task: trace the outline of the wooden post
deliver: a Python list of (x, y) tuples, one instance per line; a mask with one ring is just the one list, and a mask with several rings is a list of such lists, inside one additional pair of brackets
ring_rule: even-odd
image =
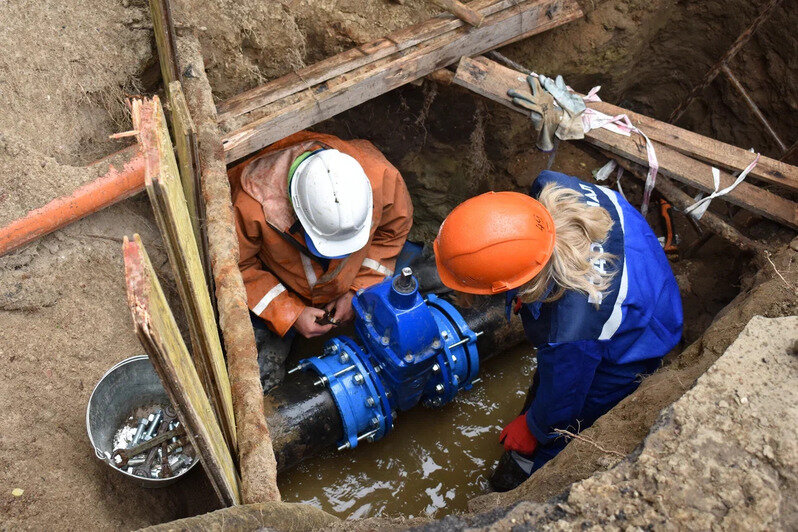
[(194, 73), (192, 77), (186, 76), (183, 83), (188, 108), (195, 123), (199, 149), (201, 184), (206, 206), (208, 243), (217, 294), (219, 318), (225, 344), (236, 421), (242, 498), (245, 503), (266, 502), (281, 499), (276, 481), (276, 463), (265, 416), (254, 335), (246, 302), (246, 294), (238, 264), (239, 252), (224, 153), (216, 120), (216, 112), (198, 41), (194, 35), (178, 38), (178, 61), (182, 71), (189, 69)]
[(477, 11), (464, 4), (458, 0), (435, 0), (433, 1), (451, 13), (455, 16), (474, 27), (479, 27), (484, 20), (484, 16)]
[[(526, 115), (523, 110), (515, 106), (506, 91), (515, 89), (522, 93), (530, 91), (523, 74), (482, 57), (472, 59), (464, 57), (461, 61), (453, 82)], [(798, 204), (747, 182), (742, 182), (729, 193), (719, 198), (792, 228), (798, 228)], [(706, 192), (714, 191), (712, 167), (659, 143), (654, 144), (661, 174)], [(636, 138), (613, 133), (605, 129), (599, 128), (585, 133), (585, 141), (639, 164), (648, 165), (645, 145)], [(735, 179), (726, 172), (721, 172), (720, 187), (726, 189)], [(595, 106), (599, 109), (606, 109), (608, 104), (587, 103), (589, 107)], [(613, 114), (632, 114), (628, 111), (612, 106), (619, 112)], [(749, 153), (748, 165), (754, 156)], [(649, 129), (642, 128), (647, 133)]]
[(225, 438), (231, 450), (236, 450), (236, 437), (231, 390), (215, 319), (198, 249), (184, 195), (165, 118), (157, 95), (151, 100), (134, 100), (132, 111), (133, 122), (145, 160), (145, 183), (160, 231), (164, 239), (181, 298), (188, 320), (195, 364), (218, 418)]
[(125, 237), (123, 246), (128, 302), (137, 334), (163, 384), (192, 444), (198, 453), (210, 481), (223, 504), (227, 506), (240, 504), (239, 483), (231, 455), (176, 323), (148, 257), (138, 235), (134, 235), (134, 242)]

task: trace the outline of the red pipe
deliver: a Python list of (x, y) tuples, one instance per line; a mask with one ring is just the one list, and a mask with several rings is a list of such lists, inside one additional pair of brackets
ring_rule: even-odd
[(110, 158), (123, 166), (120, 171), (111, 163), (106, 173), (100, 177), (83, 185), (67, 196), (58, 198), (39, 208), (33, 210), (23, 217), (0, 229), (0, 256), (73, 222), (132, 196), (143, 190), (145, 182), (145, 161), (143, 156), (139, 154), (137, 144), (96, 162), (89, 167), (107, 163)]

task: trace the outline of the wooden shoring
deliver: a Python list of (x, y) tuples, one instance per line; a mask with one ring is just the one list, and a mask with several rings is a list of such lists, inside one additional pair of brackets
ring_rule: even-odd
[[(224, 139), (228, 163), (242, 158), (288, 135), (326, 119), (457, 61), (460, 57), (481, 53), (502, 45), (561, 25), (582, 16), (582, 12), (575, 0), (523, 0), (484, 18), (485, 22), (478, 28), (466, 28), (459, 20), (455, 29), (423, 41), (408, 49), (388, 56), (327, 80), (308, 91), (296, 93), (260, 107), (261, 97), (256, 98), (258, 106), (247, 116), (246, 125), (226, 135)], [(255, 104), (250, 100), (239, 101), (239, 108), (250, 108)]]
[(192, 444), (197, 451), (213, 487), (223, 504), (230, 506), (240, 503), (239, 484), (233, 460), (193, 363), (140, 238), (136, 233), (132, 242), (125, 237), (123, 247), (128, 303), (133, 319), (136, 334), (154, 366), (174, 406)]
[[(764, 246), (752, 240), (718, 216), (707, 210), (697, 224), (705, 228), (710, 232), (704, 234), (715, 234), (742, 251), (760, 255), (764, 252)], [(683, 212), (696, 201), (686, 193), (678, 188), (670, 179), (664, 177), (657, 180), (655, 187), (676, 209)], [(613, 159), (622, 167), (642, 182), (646, 180), (646, 173), (644, 168), (624, 158), (620, 157), (605, 150), (601, 150), (607, 157)]]
[[(523, 114), (527, 113), (513, 104), (506, 92), (510, 89), (529, 93), (525, 75), (482, 57), (472, 59), (464, 57), (461, 61), (453, 82)], [(719, 198), (792, 228), (798, 228), (798, 204), (746, 182), (742, 182), (734, 190)], [(659, 143), (654, 144), (661, 174), (706, 192), (714, 191), (712, 167)], [(633, 136), (629, 137), (598, 128), (585, 133), (585, 141), (639, 164), (647, 165), (648, 160), (645, 145)], [(721, 172), (720, 189), (726, 188), (734, 182), (734, 178), (726, 172)], [(621, 112), (629, 114), (625, 109), (615, 108)], [(596, 104), (588, 103), (591, 108)]]
[[(462, 21), (443, 15), (439, 15), (423, 22), (396, 31), (386, 36), (366, 44), (360, 45), (288, 74), (227, 99), (217, 106), (218, 120), (222, 126), (234, 119), (291, 95), (297, 93), (363, 66), (387, 57), (464, 26)], [(470, 8), (479, 11), (483, 16), (488, 16), (517, 4), (517, 0), (476, 0), (468, 4)]]
[[(616, 106), (605, 102), (592, 102), (588, 106), (609, 115), (626, 114), (632, 123), (646, 133), (652, 140), (674, 149), (684, 154), (721, 168), (741, 172), (753, 161), (754, 155), (749, 151), (637, 113)], [(750, 173), (750, 177), (761, 180), (765, 183), (779, 185), (791, 191), (798, 191), (798, 167), (762, 155), (757, 165)]]
[(180, 81), (179, 71), (177, 66), (176, 51), (176, 35), (173, 22), (170, 2), (167, 0), (150, 0), (149, 2), (152, 22), (164, 87), (168, 96), (171, 83), (176, 81)]
[(201, 188), (199, 172), (200, 168), (196, 132), (195, 126), (188, 109), (181, 83), (177, 81), (170, 83), (168, 94), (170, 105), (170, 116), (174, 136), (181, 181), (194, 232), (200, 251), (203, 269), (214, 309), (216, 300), (213, 296), (213, 283), (207, 243), (207, 235), (203, 224), (205, 219), (205, 204), (201, 194)]
[(145, 184), (159, 228), (163, 237), (178, 289), (188, 320), (194, 362), (216, 413), (226, 441), (231, 450), (236, 450), (236, 435), (230, 384), (198, 247), (194, 235), (165, 118), (158, 97), (148, 100), (134, 100), (132, 108), (133, 121), (145, 161)]
[(238, 442), (238, 461), (241, 474), (241, 495), (244, 503), (280, 501), (280, 494), (276, 483), (277, 467), (265, 415), (254, 334), (250, 320), (243, 280), (238, 266), (239, 252), (231, 201), (231, 193), (211, 89), (207, 77), (198, 39), (192, 35), (183, 35), (178, 40), (178, 59), (181, 71), (191, 70), (196, 74), (184, 77), (183, 86), (187, 103), (197, 130), (202, 191), (206, 206), (206, 223), (210, 256), (217, 297), (219, 320), (224, 340), (235, 414)]

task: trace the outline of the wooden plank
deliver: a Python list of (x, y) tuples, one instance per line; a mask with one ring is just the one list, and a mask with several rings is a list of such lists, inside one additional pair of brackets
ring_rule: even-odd
[(132, 243), (125, 237), (123, 246), (128, 302), (137, 334), (178, 413), (180, 421), (187, 429), (187, 434), (198, 454), (212, 484), (221, 501), (228, 506), (240, 503), (239, 485), (234, 463), (211, 406), (206, 396), (195, 368), (140, 238), (136, 233)]
[[(524, 114), (523, 110), (515, 106), (507, 95), (509, 88), (524, 92), (529, 90), (523, 74), (482, 57), (471, 59), (464, 57), (461, 61), (454, 79), (455, 83)], [(798, 204), (743, 181), (733, 191), (719, 198), (793, 228), (798, 228)], [(662, 144), (654, 143), (661, 174), (706, 192), (714, 191), (711, 166), (691, 158)], [(595, 129), (585, 134), (586, 141), (640, 164), (647, 165), (645, 145), (636, 136), (628, 137), (602, 129)], [(735, 180), (729, 173), (721, 172), (720, 187), (725, 188)]]
[[(755, 156), (749, 151), (654, 119), (604, 102), (588, 103), (588, 106), (609, 115), (626, 114), (634, 124), (642, 130), (653, 140), (666, 145), (682, 153), (702, 160), (715, 166), (741, 172), (752, 162)], [(798, 191), (798, 167), (762, 155), (757, 165), (749, 175), (771, 184), (779, 185), (794, 191)]]
[(478, 28), (462, 28), (429, 40), (414, 48), (393, 55), (332, 79), (313, 88), (310, 94), (297, 94), (258, 110), (258, 118), (244, 127), (229, 134), (224, 139), (228, 163), (244, 157), (273, 142), (416, 79), (455, 62), (462, 56), (477, 54), (518, 38), (542, 32), (580, 17), (583, 13), (574, 0), (526, 0), (486, 18), (484, 24)]
[[(398, 30), (384, 37), (363, 45), (353, 48), (234, 96), (221, 103), (217, 107), (219, 124), (224, 125), (232, 119), (296, 93), (302, 91), (360, 67), (397, 53), (464, 26), (462, 21), (447, 15), (440, 15), (421, 23)], [(488, 16), (513, 6), (518, 1), (512, 0), (476, 0), (468, 5), (473, 9), (480, 11), (483, 15)]]
[(199, 42), (196, 36), (187, 34), (178, 38), (180, 71), (192, 70), (197, 75), (183, 79), (183, 86), (188, 106), (197, 128), (200, 159), (201, 184), (208, 215), (206, 225), (217, 297), (220, 325), (222, 329), (232, 390), (236, 424), (242, 501), (246, 504), (281, 500), (277, 484), (277, 467), (264, 411), (263, 392), (260, 380), (255, 341), (246, 300), (246, 293), (238, 263), (238, 247), (233, 216), (230, 187), (212, 93), (207, 77)]
[(227, 443), (232, 450), (236, 450), (236, 436), (230, 385), (226, 367), (197, 243), (193, 236), (193, 231), (164, 115), (157, 96), (150, 100), (134, 100), (132, 113), (134, 126), (137, 131), (140, 145), (145, 158), (145, 185), (150, 198), (158, 225), (164, 239), (181, 298), (188, 320), (195, 364), (218, 418)]
[(202, 234), (200, 224), (200, 207), (202, 203), (199, 194), (199, 178), (198, 173), (199, 163), (197, 153), (196, 132), (193, 121), (188, 110), (180, 81), (174, 81), (169, 84), (168, 91), (170, 114), (175, 141), (180, 177), (189, 213), (197, 242), (202, 242)]
[(176, 57), (176, 42), (174, 26), (169, 0), (149, 0), (151, 15), (163, 80), (164, 86), (168, 92), (170, 83), (180, 80)]

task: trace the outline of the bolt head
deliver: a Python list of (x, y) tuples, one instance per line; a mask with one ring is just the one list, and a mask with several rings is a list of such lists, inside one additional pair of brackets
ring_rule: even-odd
[(449, 338), (449, 333), (447, 331), (443, 331), (442, 334), (443, 339), (446, 340)]
[(366, 404), (368, 407), (372, 407), (375, 405), (375, 401), (373, 397), (368, 397), (366, 400)]
[(369, 313), (365, 313), (364, 316), (364, 320), (367, 322), (371, 322), (372, 320), (372, 315)]
[(401, 272), (403, 277), (408, 277), (412, 275), (413, 273), (411, 268), (409, 267), (404, 267)]
[(460, 380), (459, 376), (455, 375), (453, 377), (453, 382), (455, 385), (459, 385), (460, 381)]
[(364, 380), (364, 379), (363, 375), (358, 373), (354, 377), (354, 381), (358, 384), (363, 384)]
[(371, 435), (367, 437), (367, 441), (370, 443), (374, 442), (375, 440), (374, 436), (372, 435)]
[(440, 398), (435, 398), (432, 402), (432, 403), (434, 407), (438, 407), (442, 405), (442, 402)]
[(348, 353), (341, 353), (340, 358), (341, 363), (345, 363), (349, 361), (350, 359), (350, 357)]
[(405, 356), (404, 358), (405, 362), (409, 363), (412, 362), (414, 358), (412, 354), (408, 352)]
[(379, 426), (379, 420), (377, 417), (373, 417), (371, 420), (371, 425), (375, 427)]
[(381, 339), (381, 344), (386, 346), (388, 345), (390, 340), (388, 336), (383, 336)]
[(436, 349), (440, 348), (441, 344), (440, 340), (436, 338), (433, 342), (432, 345), (433, 348)]
[(441, 369), (439, 364), (435, 363), (432, 367), (432, 371), (435, 373), (439, 372), (440, 370)]
[(451, 358), (453, 363), (456, 363), (457, 361), (457, 357), (454, 355), (453, 354)]
[(444, 388), (443, 384), (437, 384), (435, 387), (436, 392), (440, 394), (444, 392), (445, 388)]
[(391, 415), (393, 420), (396, 420), (398, 416), (396, 410), (392, 410)]

